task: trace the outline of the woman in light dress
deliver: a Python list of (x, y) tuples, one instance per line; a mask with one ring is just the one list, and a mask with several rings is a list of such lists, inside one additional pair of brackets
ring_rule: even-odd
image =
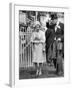
[(43, 49), (44, 51), (45, 38), (45, 33), (41, 30), (40, 29), (40, 25), (39, 21), (36, 21), (35, 26), (35, 31), (32, 33), (31, 40), (33, 46), (32, 50), (33, 56), (32, 62), (33, 62), (36, 68), (36, 75), (41, 75), (42, 73), (41, 66), (42, 68), (42, 63), (46, 62), (45, 57), (44, 59), (44, 54)]

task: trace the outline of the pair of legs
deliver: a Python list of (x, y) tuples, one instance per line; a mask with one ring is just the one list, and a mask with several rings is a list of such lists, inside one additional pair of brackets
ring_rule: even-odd
[(63, 72), (63, 64), (62, 51), (60, 50), (58, 51), (57, 62), (57, 73), (60, 74)]
[(36, 75), (41, 75), (42, 73), (42, 63), (34, 63), (36, 68)]
[(54, 67), (56, 68), (57, 59), (55, 58), (53, 58)]
[(57, 71), (56, 71), (58, 75), (61, 75), (63, 72), (63, 67), (62, 63), (58, 63), (57, 66)]

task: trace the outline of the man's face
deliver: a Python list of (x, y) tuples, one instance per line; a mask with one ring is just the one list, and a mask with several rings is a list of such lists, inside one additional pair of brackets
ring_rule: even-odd
[(56, 18), (55, 20), (54, 18), (54, 22), (56, 25), (58, 20)]

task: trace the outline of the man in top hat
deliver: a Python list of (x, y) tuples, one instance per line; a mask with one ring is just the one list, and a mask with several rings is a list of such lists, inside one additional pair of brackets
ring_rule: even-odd
[(47, 29), (45, 33), (46, 41), (45, 40), (46, 46), (46, 59), (47, 63), (50, 63), (49, 56), (51, 56), (49, 52), (50, 50), (51, 52), (51, 48), (50, 48), (54, 40), (55, 35), (54, 32), (53, 27), (52, 29), (49, 23), (50, 22), (47, 22), (46, 25)]

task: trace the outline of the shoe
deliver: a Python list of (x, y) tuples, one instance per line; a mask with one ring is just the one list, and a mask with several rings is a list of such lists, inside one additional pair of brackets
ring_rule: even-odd
[(39, 70), (36, 71), (36, 76), (38, 76), (39, 72)]
[(58, 75), (62, 75), (62, 74), (61, 70), (58, 74)]

